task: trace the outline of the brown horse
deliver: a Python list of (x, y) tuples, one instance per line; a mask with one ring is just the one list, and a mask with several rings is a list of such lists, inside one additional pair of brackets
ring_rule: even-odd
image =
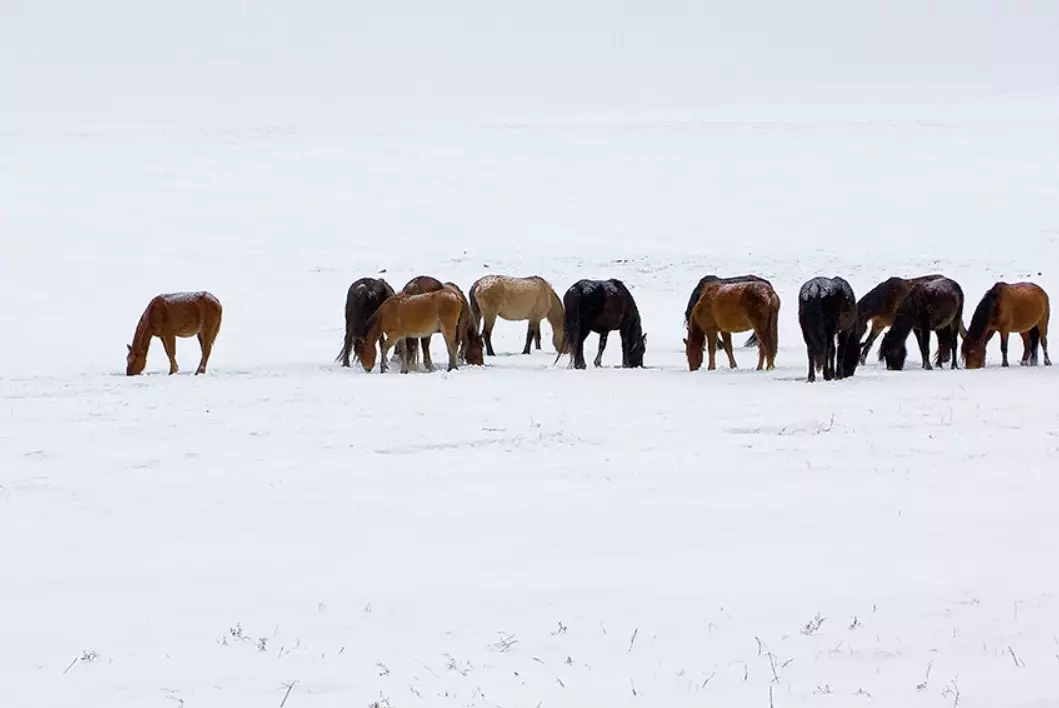
[[(387, 370), (387, 354), (398, 342), (411, 338), (424, 339), (439, 331), (443, 334), (449, 354), (448, 370), (457, 369), (460, 318), (463, 311), (463, 303), (459, 295), (451, 289), (444, 288), (417, 295), (400, 293), (388, 298), (369, 319), (364, 344), (360, 347), (359, 360), (366, 371), (371, 371), (375, 363), (377, 342), (379, 346), (381, 373)], [(408, 373), (411, 356), (407, 354), (401, 358), (401, 373)]]
[(132, 344), (128, 346), (126, 375), (138, 375), (144, 370), (152, 337), (156, 336), (161, 339), (170, 363), (170, 375), (178, 372), (176, 358), (176, 337), (188, 338), (197, 335), (201, 349), (201, 359), (196, 374), (205, 373), (214, 342), (221, 326), (222, 308), (218, 299), (208, 291), (159, 294), (151, 300), (142, 314), (135, 331)]
[(974, 312), (962, 346), (962, 353), (967, 369), (976, 369), (984, 366), (986, 346), (994, 333), (999, 332), (1000, 336), (1003, 368), (1008, 366), (1008, 337), (1011, 332), (1019, 333), (1023, 338), (1024, 352), (1020, 365), (1038, 365), (1037, 347), (1039, 343), (1044, 353), (1044, 366), (1051, 366), (1047, 345), (1047, 340), (1050, 306), (1048, 294), (1039, 286), (1028, 282), (1013, 283), (997, 282), (986, 292)]
[(702, 365), (704, 336), (709, 359), (708, 370), (716, 369), (715, 354), (717, 338), (720, 332), (731, 369), (736, 367), (730, 334), (753, 330), (759, 343), (759, 360), (756, 370), (773, 369), (778, 346), (778, 318), (780, 299), (770, 284), (759, 282), (724, 283), (720, 280), (704, 284), (699, 300), (695, 305), (688, 320), (688, 336), (684, 341), (690, 371), (697, 371)]
[[(864, 365), (875, 341), (885, 328), (892, 326), (898, 309), (913, 287), (919, 284), (944, 277), (942, 274), (930, 274), (911, 278), (891, 277), (879, 284), (867, 293), (857, 302), (858, 320), (857, 332), (859, 341), (870, 322), (871, 330), (867, 339), (861, 347), (860, 364)], [(948, 360), (948, 352), (946, 352), (942, 363)]]
[(935, 332), (938, 339), (938, 348), (934, 364), (939, 365), (951, 360), (951, 368), (957, 368), (956, 356), (959, 332), (963, 317), (964, 295), (961, 286), (952, 279), (942, 277), (916, 284), (910, 289), (898, 308), (891, 325), (880, 345), (879, 360), (884, 361), (888, 370), (902, 370), (907, 356), (906, 340), (910, 332), (914, 332), (919, 346), (922, 369), (932, 370), (929, 358), (930, 333)]
[(553, 345), (557, 353), (561, 351), (563, 342), (564, 310), (562, 302), (547, 281), (540, 276), (518, 277), (487, 275), (475, 282), (470, 289), (470, 303), (476, 326), (484, 319), (483, 334), (487, 355), (494, 356), (491, 336), (497, 317), (510, 321), (528, 320), (526, 341), (522, 354), (530, 354), (531, 342), (535, 343), (536, 349), (541, 350), (541, 319), (547, 319), (552, 330)]
[[(452, 282), (444, 283), (431, 276), (421, 275), (413, 278), (402, 288), (401, 293), (414, 295), (437, 291), (447, 287), (453, 288), (464, 304), (464, 309), (459, 326), (460, 346), (460, 358), (470, 365), (484, 365), (484, 357), (481, 352), (483, 344), (477, 326), (472, 316), (470, 304), (460, 288)], [(429, 348), (431, 335), (418, 339), (408, 340), (399, 345), (395, 352), (397, 357), (404, 357), (406, 347), (410, 365), (415, 368), (418, 364), (420, 345), (422, 349), (424, 365), (429, 370), (434, 370)]]

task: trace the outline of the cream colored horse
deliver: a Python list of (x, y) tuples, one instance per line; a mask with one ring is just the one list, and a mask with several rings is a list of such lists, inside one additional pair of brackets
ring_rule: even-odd
[(564, 311), (562, 302), (548, 282), (539, 276), (517, 277), (487, 275), (475, 282), (469, 292), (469, 301), (476, 325), (484, 319), (482, 334), (488, 355), (495, 356), (491, 336), (497, 317), (510, 321), (529, 321), (523, 354), (530, 354), (531, 343), (535, 342), (537, 350), (541, 349), (541, 335), (540, 324), (542, 319), (547, 319), (551, 327), (553, 345), (557, 352), (562, 350)]

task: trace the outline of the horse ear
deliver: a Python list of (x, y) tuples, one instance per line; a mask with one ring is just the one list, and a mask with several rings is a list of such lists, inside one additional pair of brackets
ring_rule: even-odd
[(127, 345), (127, 348), (130, 353), (132, 352), (132, 348), (131, 345)]
[(688, 344), (688, 342), (687, 338), (683, 338), (682, 340), (685, 346), (689, 345)]

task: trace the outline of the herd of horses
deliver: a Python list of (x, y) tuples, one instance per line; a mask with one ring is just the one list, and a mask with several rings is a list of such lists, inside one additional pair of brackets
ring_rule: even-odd
[[(466, 296), (457, 284), (423, 275), (412, 279), (397, 293), (384, 279), (367, 277), (356, 280), (348, 289), (345, 306), (345, 337), (336, 361), (348, 368), (353, 356), (366, 371), (387, 371), (390, 351), (403, 374), (418, 366), (420, 351), (425, 368), (434, 370), (429, 348), (432, 336), (441, 333), (448, 353), (448, 371), (460, 364), (483, 365), (485, 356), (495, 356), (492, 335), (497, 319), (528, 322), (523, 355), (541, 347), (541, 322), (549, 321), (557, 360), (569, 354), (573, 368), (585, 369), (584, 345), (591, 332), (600, 335), (594, 365), (599, 368), (610, 332), (620, 333), (623, 368), (642, 367), (647, 344), (638, 308), (631, 293), (621, 280), (580, 280), (569, 287), (562, 300), (543, 277), (484, 276), (474, 283)], [(799, 289), (798, 318), (808, 357), (808, 381), (849, 378), (866, 360), (875, 341), (885, 329), (877, 357), (891, 370), (904, 369), (908, 334), (915, 333), (923, 368), (931, 370), (930, 335), (935, 332), (938, 344), (933, 365), (955, 368), (960, 357), (969, 369), (984, 367), (986, 344), (999, 333), (1003, 367), (1008, 365), (1008, 338), (1012, 332), (1023, 337), (1022, 365), (1038, 365), (1038, 349), (1043, 350), (1043, 365), (1050, 366), (1047, 339), (1050, 310), (1048, 294), (1034, 282), (995, 283), (980, 300), (967, 327), (964, 323), (964, 292), (958, 283), (940, 273), (909, 278), (889, 277), (858, 300), (850, 284), (841, 277), (813, 277)], [(773, 370), (778, 346), (778, 318), (781, 302), (770, 281), (754, 275), (727, 277), (707, 274), (694, 287), (683, 316), (687, 330), (684, 342), (689, 370), (699, 370), (706, 356), (709, 370), (715, 370), (717, 348), (723, 346), (730, 368), (736, 368), (731, 335), (752, 332), (744, 347), (758, 347), (757, 369)], [(214, 295), (204, 291), (158, 295), (152, 299), (140, 318), (127, 357), (127, 375), (142, 373), (152, 337), (160, 337), (170, 362), (170, 374), (177, 373), (175, 338), (198, 336), (202, 354), (197, 374), (204, 373), (221, 323), (222, 307)]]

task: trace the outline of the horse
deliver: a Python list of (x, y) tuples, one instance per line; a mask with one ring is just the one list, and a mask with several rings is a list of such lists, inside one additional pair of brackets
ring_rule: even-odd
[(919, 345), (923, 369), (930, 370), (929, 349), (931, 331), (937, 332), (938, 350), (935, 357), (935, 365), (942, 365), (951, 358), (951, 369), (957, 369), (957, 348), (964, 303), (964, 294), (958, 283), (944, 276), (931, 280), (921, 281), (910, 289), (897, 309), (890, 326), (880, 345), (879, 360), (884, 361), (888, 370), (903, 370), (907, 353), (905, 342), (910, 331), (914, 331)]
[(488, 356), (495, 356), (491, 337), (497, 317), (510, 321), (528, 320), (526, 340), (522, 355), (530, 355), (531, 343), (535, 343), (536, 349), (541, 350), (541, 319), (547, 319), (552, 330), (552, 343), (557, 353), (562, 349), (564, 320), (564, 310), (563, 303), (547, 281), (540, 276), (518, 277), (487, 275), (474, 282), (469, 292), (470, 304), (476, 326), (484, 320), (482, 332)]
[(590, 332), (599, 333), (599, 349), (593, 365), (600, 367), (609, 332), (616, 330), (620, 333), (622, 345), (622, 368), (638, 368), (643, 366), (643, 359), (646, 348), (646, 334), (643, 333), (641, 319), (635, 300), (623, 282), (617, 279), (601, 280), (581, 279), (570, 287), (563, 297), (564, 319), (562, 345), (553, 364), (558, 362), (563, 355), (570, 353), (574, 369), (585, 369), (584, 344)]
[(849, 283), (841, 277), (815, 277), (804, 283), (799, 292), (798, 315), (799, 322), (807, 349), (808, 363), (808, 382), (815, 382), (817, 370), (822, 370), (824, 380), (841, 379), (853, 375), (857, 364), (859, 348), (856, 338), (857, 312), (856, 298)]
[(970, 326), (964, 338), (962, 352), (967, 369), (976, 369), (984, 366), (986, 345), (994, 333), (999, 332), (1003, 367), (1008, 367), (1007, 349), (1009, 333), (1015, 332), (1023, 336), (1024, 352), (1020, 365), (1038, 365), (1037, 344), (1043, 349), (1045, 366), (1051, 366), (1047, 345), (1047, 339), (1050, 310), (1049, 297), (1044, 289), (1034, 283), (1024, 282), (1014, 283), (996, 282), (985, 294), (973, 313)]
[[(470, 365), (484, 365), (484, 358), (480, 353), (482, 342), (467, 299), (460, 288), (453, 283), (444, 283), (430, 276), (421, 275), (409, 280), (401, 290), (401, 294), (421, 294), (440, 290), (447, 286), (454, 288), (464, 306), (459, 326), (460, 346), (460, 357)], [(429, 348), (431, 335), (418, 339), (407, 340), (400, 346), (408, 348), (406, 352), (402, 349), (396, 349), (396, 356), (401, 357), (408, 355), (410, 366), (416, 366), (418, 363), (420, 344), (422, 348), (424, 364), (428, 370), (432, 370), (433, 366)]]
[(945, 277), (941, 274), (930, 274), (911, 278), (891, 277), (876, 286), (863, 296), (857, 303), (858, 319), (858, 342), (871, 322), (871, 331), (867, 339), (861, 346), (859, 364), (864, 365), (875, 340), (885, 328), (892, 326), (897, 310), (911, 289), (917, 284)]
[[(390, 349), (400, 341), (409, 338), (424, 339), (439, 331), (443, 334), (449, 354), (448, 371), (457, 369), (459, 330), (459, 323), (464, 308), (459, 294), (445, 287), (437, 290), (415, 295), (400, 293), (390, 297), (372, 314), (367, 323), (368, 330), (358, 355), (361, 364), (365, 370), (370, 372), (374, 366), (376, 357), (376, 343), (379, 343), (380, 363), (380, 372), (385, 373), (387, 369), (387, 357)], [(401, 359), (401, 373), (408, 373), (410, 356), (407, 352)]]
[[(458, 357), (468, 365), (484, 366), (484, 343), (476, 322), (472, 314), (470, 303), (459, 286), (451, 282), (445, 282), (444, 287), (453, 291), (459, 296), (462, 304), (461, 314), (458, 326), (458, 331), (460, 343)], [(424, 346), (425, 358), (429, 355), (428, 348)]]
[[(746, 275), (723, 278), (713, 274), (703, 276), (694, 288), (689, 299), (685, 312), (684, 321), (686, 326), (690, 318), (692, 310), (699, 299), (702, 289), (707, 283), (719, 281), (725, 283), (756, 282), (764, 283), (771, 286), (770, 281), (755, 275)], [(748, 339), (744, 342), (743, 347), (747, 348), (757, 346), (758, 342), (757, 335), (753, 332)]]
[(705, 284), (688, 320), (688, 335), (684, 342), (690, 371), (697, 371), (702, 365), (704, 343), (709, 356), (708, 371), (716, 368), (715, 356), (718, 335), (721, 335), (731, 369), (737, 366), (732, 350), (731, 334), (751, 330), (757, 335), (759, 358), (757, 370), (773, 369), (778, 346), (778, 315), (781, 302), (771, 284), (755, 281), (725, 283), (718, 280)]
[(214, 342), (220, 329), (222, 317), (222, 306), (215, 296), (205, 291), (160, 294), (151, 299), (138, 321), (131, 345), (128, 346), (126, 375), (131, 376), (140, 374), (144, 370), (152, 338), (156, 336), (161, 339), (170, 363), (169, 375), (175, 374), (179, 370), (176, 360), (176, 337), (186, 338), (198, 335), (201, 351), (201, 358), (196, 375), (205, 373)]
[(395, 294), (393, 288), (383, 279), (365, 277), (354, 281), (347, 291), (345, 310), (345, 333), (343, 346), (335, 360), (341, 363), (343, 367), (349, 367), (351, 351), (359, 357), (359, 349), (363, 342), (367, 331), (367, 320), (387, 298)]

